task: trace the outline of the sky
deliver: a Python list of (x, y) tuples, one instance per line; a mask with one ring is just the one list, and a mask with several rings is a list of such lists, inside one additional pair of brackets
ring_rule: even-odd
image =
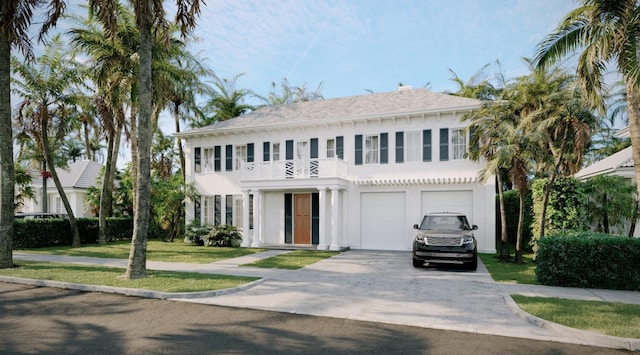
[(488, 74), (497, 72), (496, 61), (500, 62), (503, 73), (509, 78), (528, 73), (528, 68), (522, 58), (533, 56), (537, 43), (553, 30), (566, 14), (579, 4), (570, 0), (275, 0), (206, 0), (195, 34), (199, 39), (192, 47), (221, 78), (230, 78), (241, 73), (236, 86), (265, 95), (271, 91), (273, 82), (279, 83), (285, 77), (292, 86), (304, 86), (313, 92), (320, 85), (324, 99), (396, 90), (399, 84), (428, 88), (434, 92), (456, 91), (451, 68), (464, 82), (489, 63)]

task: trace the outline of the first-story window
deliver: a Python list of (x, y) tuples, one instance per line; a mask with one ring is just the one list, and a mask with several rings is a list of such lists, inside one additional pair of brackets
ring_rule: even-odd
[(214, 197), (212, 196), (204, 196), (203, 199), (203, 217), (202, 224), (205, 225), (215, 225), (214, 214)]
[(233, 221), (234, 221), (233, 225), (239, 228), (243, 228), (243, 196), (241, 195), (235, 195), (234, 198), (234, 206), (233, 217), (234, 215)]
[(451, 129), (451, 153), (452, 159), (464, 159), (466, 153), (467, 147), (467, 143), (466, 136), (463, 129)]
[(367, 164), (373, 164), (379, 162), (379, 135), (370, 135), (365, 137), (365, 144), (364, 148), (365, 162)]
[(51, 212), (60, 213), (64, 213), (66, 212), (63, 204), (62, 201), (61, 197), (57, 196), (56, 196), (54, 197), (53, 198), (53, 211)]

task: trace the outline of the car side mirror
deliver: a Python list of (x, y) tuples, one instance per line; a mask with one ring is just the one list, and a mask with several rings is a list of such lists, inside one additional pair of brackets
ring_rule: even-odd
[(419, 225), (418, 224), (414, 224), (413, 227), (413, 229), (419, 229)]
[(478, 228), (478, 226), (477, 225), (473, 225), (472, 228), (472, 230), (477, 230)]

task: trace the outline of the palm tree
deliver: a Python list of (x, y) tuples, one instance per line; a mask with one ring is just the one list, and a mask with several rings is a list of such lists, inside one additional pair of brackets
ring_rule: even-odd
[(595, 128), (597, 120), (589, 110), (581, 91), (575, 84), (575, 77), (558, 68), (546, 69), (532, 67), (531, 74), (519, 78), (516, 84), (516, 88), (520, 102), (521, 126), (524, 132), (538, 131), (543, 139), (542, 143), (546, 149), (539, 150), (540, 154), (536, 159), (538, 163), (539, 173), (544, 172), (549, 177), (544, 188), (542, 203), (542, 209), (539, 218), (536, 238), (544, 236), (546, 217), (546, 212), (552, 187), (556, 177), (560, 175), (568, 176), (577, 172), (582, 165), (583, 156), (590, 141), (591, 131)]
[[(20, 103), (16, 119), (21, 125), (27, 127), (31, 125), (34, 139), (40, 147), (63, 204), (68, 215), (73, 234), (72, 247), (80, 247), (80, 238), (78, 226), (72, 209), (60, 182), (56, 169), (57, 165), (52, 147), (58, 147), (68, 132), (69, 121), (66, 106), (70, 96), (68, 92), (69, 85), (77, 79), (76, 72), (70, 60), (63, 56), (61, 49), (63, 44), (57, 35), (46, 48), (46, 54), (36, 59), (35, 65), (22, 63), (16, 60), (11, 61), (16, 74), (20, 79), (12, 80), (16, 88), (14, 92), (24, 100)], [(50, 136), (52, 130), (53, 132), (54, 146), (50, 142)], [(43, 185), (43, 195), (47, 193)]]
[(204, 115), (204, 119), (197, 122), (192, 122), (192, 126), (197, 127), (202, 127), (220, 121), (224, 121), (244, 114), (255, 109), (254, 106), (245, 103), (246, 98), (251, 95), (256, 95), (250, 90), (236, 88), (237, 80), (243, 74), (237, 74), (232, 79), (220, 78), (214, 75), (212, 84), (213, 84), (212, 90), (209, 90), (209, 97), (202, 111)]
[(14, 204), (15, 174), (14, 165), (11, 109), (10, 80), (11, 47), (14, 46), (22, 51), (28, 60), (33, 58), (33, 52), (29, 31), (35, 7), (49, 7), (38, 35), (38, 40), (42, 41), (48, 30), (54, 26), (65, 10), (65, 2), (61, 0), (52, 0), (48, 1), (38, 0), (5, 0), (0, 3), (0, 268), (14, 267), (12, 256), (14, 229)]
[[(625, 84), (627, 97), (627, 106), (636, 180), (640, 182), (640, 67), (638, 63), (638, 48), (640, 41), (638, 35), (638, 19), (640, 15), (640, 6), (636, 0), (621, 0), (617, 1), (601, 0), (581, 0), (580, 6), (566, 15), (555, 31), (538, 44), (534, 61), (538, 67), (547, 67), (567, 56), (580, 51), (577, 66), (577, 76), (592, 106), (604, 112), (604, 77), (607, 72), (607, 63), (614, 63)], [(640, 193), (640, 183), (638, 187)]]
[[(148, 234), (150, 214), (150, 150), (152, 135), (151, 125), (152, 105), (152, 30), (154, 26), (159, 30), (168, 28), (165, 18), (165, 12), (163, 2), (159, 0), (148, 1), (142, 0), (131, 0), (135, 13), (136, 23), (140, 32), (140, 45), (139, 58), (140, 62), (138, 94), (139, 109), (138, 136), (138, 144), (137, 151), (132, 152), (132, 156), (136, 154), (138, 171), (135, 199), (134, 226), (131, 249), (125, 278), (130, 279), (146, 277), (146, 247)], [(99, 21), (105, 26), (107, 38), (115, 38), (117, 17), (114, 11), (112, 0), (89, 0), (89, 6), (96, 14)], [(195, 26), (195, 21), (200, 12), (200, 0), (176, 0), (177, 8), (176, 19), (180, 26), (183, 36), (187, 35), (188, 31)]]
[(279, 84), (281, 93), (277, 92), (279, 85), (272, 81), (272, 90), (266, 97), (258, 96), (268, 106), (290, 104), (300, 102), (324, 100), (322, 93), (321, 95), (322, 81), (314, 91), (309, 91), (306, 85), (306, 83), (301, 86), (292, 86), (285, 77)]

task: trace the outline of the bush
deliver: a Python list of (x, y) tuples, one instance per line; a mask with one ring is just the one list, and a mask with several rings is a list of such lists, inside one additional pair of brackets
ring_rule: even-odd
[(213, 226), (206, 225), (202, 227), (200, 220), (196, 219), (191, 222), (186, 228), (185, 233), (185, 239), (192, 243), (200, 246), (204, 246), (204, 237), (212, 231)]
[(242, 241), (242, 236), (236, 226), (226, 224), (222, 224), (216, 226), (211, 229), (209, 233), (202, 238), (205, 246), (233, 247), (239, 247)]
[[(514, 246), (516, 244), (518, 220), (519, 216), (519, 200), (518, 191), (514, 190), (509, 190), (504, 193), (507, 227), (507, 236), (509, 245)], [(530, 226), (533, 220), (531, 191), (529, 191), (525, 196), (525, 208), (522, 235), (522, 250), (531, 250), (530, 242), (532, 238), (532, 234)], [(500, 246), (501, 234), (501, 225), (499, 205), (499, 195), (496, 193), (496, 237), (497, 245)]]
[[(14, 249), (39, 248), (62, 245), (72, 245), (73, 234), (68, 219), (15, 219), (14, 224)], [(107, 241), (131, 239), (133, 230), (133, 220), (130, 218), (107, 218)], [(81, 244), (94, 244), (98, 242), (99, 224), (98, 218), (76, 218), (78, 225), (81, 240)]]
[(551, 236), (540, 239), (537, 258), (536, 277), (538, 281), (545, 285), (592, 288), (640, 291), (640, 243), (640, 239), (583, 232), (574, 232), (574, 236)]

